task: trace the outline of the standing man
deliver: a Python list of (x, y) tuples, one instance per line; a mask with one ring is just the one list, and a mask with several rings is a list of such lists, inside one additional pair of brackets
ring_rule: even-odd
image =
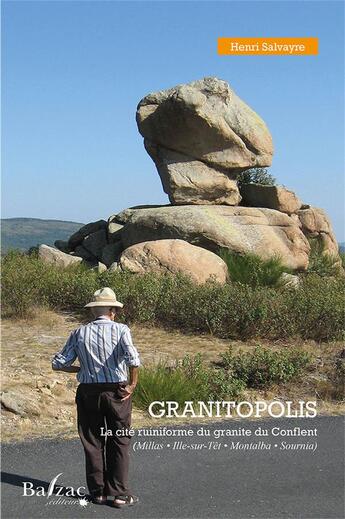
[[(136, 504), (139, 499), (130, 492), (128, 485), (128, 472), (132, 399), (132, 395), (138, 380), (139, 355), (132, 341), (130, 330), (126, 325), (114, 321), (116, 309), (124, 306), (118, 301), (113, 290), (106, 287), (95, 292), (92, 301), (84, 306), (91, 309), (94, 319), (89, 323), (73, 331), (61, 352), (55, 354), (52, 360), (52, 369), (77, 374), (78, 385), (75, 401), (77, 405), (78, 432), (84, 448), (86, 465), (86, 478), (89, 491), (95, 504), (106, 504), (108, 496), (114, 496), (113, 506), (120, 508)], [(77, 357), (81, 367), (71, 365)], [(112, 435), (105, 435), (106, 430), (111, 430)], [(128, 366), (129, 378), (126, 372)]]

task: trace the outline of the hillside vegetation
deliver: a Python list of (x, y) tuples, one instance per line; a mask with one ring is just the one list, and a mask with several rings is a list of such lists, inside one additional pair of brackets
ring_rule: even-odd
[(182, 275), (162, 275), (150, 273), (136, 275), (126, 271), (105, 272), (101, 273), (88, 269), (82, 265), (60, 268), (43, 262), (33, 254), (10, 253), (2, 260), (2, 284), (3, 310), (6, 316), (28, 317), (38, 305), (51, 309), (73, 311), (82, 309), (92, 296), (93, 292), (103, 286), (108, 286), (114, 289), (120, 301), (125, 303), (121, 318), (126, 321), (159, 325), (195, 333), (210, 333), (221, 338), (245, 340), (249, 338), (283, 339), (297, 337), (319, 341), (343, 338), (345, 317), (344, 299), (345, 295), (345, 284), (343, 275), (327, 277), (313, 273), (302, 275), (297, 289), (246, 284), (242, 282), (230, 282), (223, 285), (210, 281), (201, 286)]
[(48, 245), (53, 245), (55, 240), (65, 240), (83, 225), (82, 223), (56, 220), (47, 220), (31, 218), (10, 218), (8, 219), (1, 219), (1, 230), (2, 254), (6, 253), (9, 249), (17, 249), (24, 251), (39, 244), (44, 243)]

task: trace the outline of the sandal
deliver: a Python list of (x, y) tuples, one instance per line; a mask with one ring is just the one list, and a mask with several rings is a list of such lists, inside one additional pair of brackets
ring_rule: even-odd
[[(115, 496), (115, 498), (113, 502), (113, 506), (117, 508), (120, 508), (128, 506), (132, 506), (138, 503), (140, 499), (136, 496), (132, 495), (117, 495), (119, 496)], [(116, 500), (120, 500), (125, 502), (123, 503), (116, 503)]]
[(107, 497), (105, 496), (96, 496), (92, 497), (92, 503), (100, 505), (103, 505), (107, 503)]

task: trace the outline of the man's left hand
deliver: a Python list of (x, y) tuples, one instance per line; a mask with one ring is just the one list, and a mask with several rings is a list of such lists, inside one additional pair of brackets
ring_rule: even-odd
[(125, 397), (121, 399), (122, 401), (127, 399), (131, 396), (134, 391), (136, 386), (132, 384), (133, 385), (127, 385), (122, 389), (127, 393), (128, 393)]

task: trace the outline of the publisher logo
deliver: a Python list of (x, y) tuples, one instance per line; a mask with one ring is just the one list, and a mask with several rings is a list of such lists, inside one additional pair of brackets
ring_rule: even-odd
[(57, 485), (57, 480), (64, 473), (58, 473), (50, 482), (48, 488), (39, 485), (35, 487), (33, 481), (23, 481), (23, 492), (22, 496), (29, 497), (37, 496), (46, 498), (46, 502), (45, 505), (60, 504), (68, 504), (79, 505), (82, 507), (86, 507), (89, 502), (86, 498), (85, 487), (81, 486), (75, 489), (74, 487)]
[(218, 54), (221, 55), (318, 55), (318, 38), (312, 37), (296, 38), (292, 37), (282, 38), (248, 38), (226, 37), (220, 37), (218, 40)]

